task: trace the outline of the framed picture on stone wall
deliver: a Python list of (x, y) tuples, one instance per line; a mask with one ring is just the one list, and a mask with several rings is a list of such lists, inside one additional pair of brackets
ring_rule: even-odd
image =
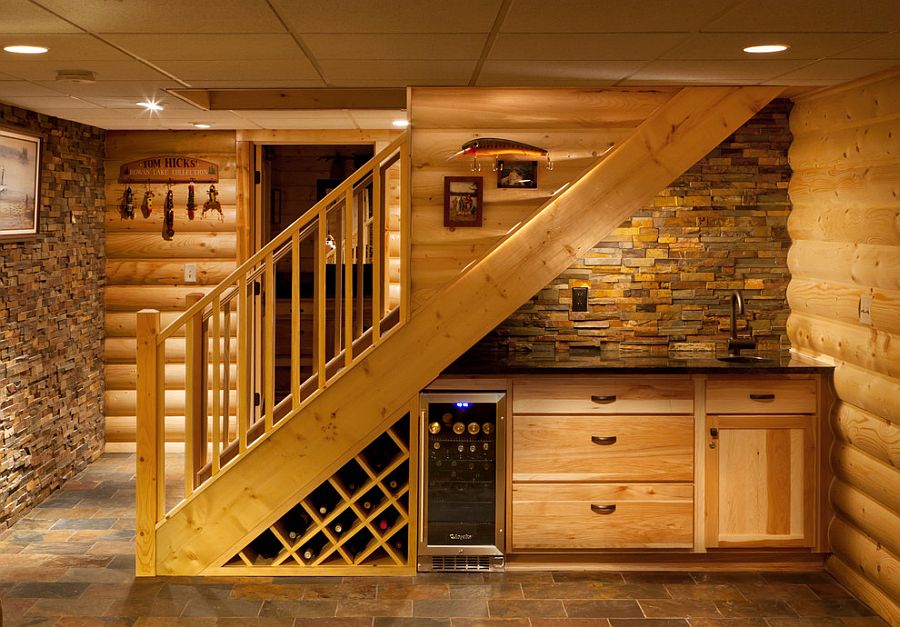
[(0, 240), (8, 240), (23, 239), (34, 236), (38, 233), (41, 137), (9, 127), (0, 127)]

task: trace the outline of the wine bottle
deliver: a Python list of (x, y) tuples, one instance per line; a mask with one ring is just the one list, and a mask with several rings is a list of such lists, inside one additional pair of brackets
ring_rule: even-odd
[(326, 539), (319, 534), (304, 546), (301, 555), (304, 560), (308, 562), (316, 558), (324, 547), (326, 543)]
[(283, 519), (284, 524), (288, 531), (288, 536), (292, 541), (301, 536), (309, 528), (312, 521), (309, 515), (302, 505), (298, 504), (286, 513)]
[[(385, 511), (378, 519), (376, 523), (376, 529), (383, 534), (393, 526), (397, 519), (396, 514), (391, 511)], [(389, 508), (387, 509), (391, 510), (394, 508)]]
[(324, 484), (315, 490), (310, 496), (311, 503), (321, 517), (325, 517), (336, 506), (340, 499), (339, 495), (328, 484)]

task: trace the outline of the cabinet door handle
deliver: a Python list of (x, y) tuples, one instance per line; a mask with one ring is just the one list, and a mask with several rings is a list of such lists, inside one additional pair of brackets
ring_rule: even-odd
[(748, 395), (750, 399), (756, 401), (771, 401), (775, 400), (775, 393), (755, 394), (752, 393)]
[(616, 510), (616, 504), (608, 505), (603, 505), (591, 504), (591, 509), (594, 513), (606, 515), (613, 514)]
[(615, 444), (617, 440), (617, 436), (592, 436), (591, 439), (592, 442), (599, 445), (610, 445)]
[(592, 395), (591, 398), (592, 401), (599, 404), (607, 404), (612, 403), (616, 401), (616, 395)]

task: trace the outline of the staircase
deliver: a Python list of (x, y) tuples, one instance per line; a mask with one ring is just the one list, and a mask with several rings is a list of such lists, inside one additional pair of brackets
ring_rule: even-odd
[[(138, 313), (138, 404), (137, 575), (413, 573), (415, 562), (416, 396), (444, 368), (778, 94), (774, 87), (705, 87), (682, 89), (644, 121), (631, 136), (512, 231), (411, 316), (409, 308), (409, 139), (405, 133), (162, 331), (157, 311)], [(178, 484), (167, 482), (163, 430), (166, 342), (181, 335), (185, 338), (187, 381), (184, 467)], [(278, 348), (290, 344), (290, 395), (276, 403), (275, 365)], [(389, 195), (385, 192), (392, 171), (399, 182), (399, 239), (388, 236)], [(286, 337), (276, 336), (276, 310), (281, 296), (290, 301), (291, 326)], [(290, 268), (290, 284), (278, 284), (276, 268)], [(400, 291), (393, 303), (389, 296), (392, 278)]]

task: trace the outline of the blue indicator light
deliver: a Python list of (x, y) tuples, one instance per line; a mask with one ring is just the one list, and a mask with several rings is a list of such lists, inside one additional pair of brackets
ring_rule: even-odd
[(456, 406), (460, 408), (465, 408), (469, 407), (469, 403), (467, 402), (458, 402), (457, 401)]

